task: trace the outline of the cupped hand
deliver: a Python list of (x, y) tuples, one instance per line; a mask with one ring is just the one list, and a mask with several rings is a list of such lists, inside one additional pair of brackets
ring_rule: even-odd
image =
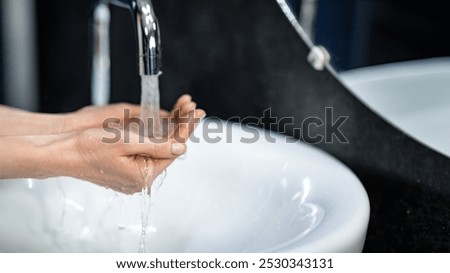
[[(144, 187), (150, 186), (153, 180), (174, 161), (176, 157), (182, 154), (186, 151), (185, 143), (195, 126), (206, 113), (198, 108), (189, 95), (184, 95), (177, 101), (171, 112), (161, 111), (161, 115), (168, 123), (169, 133), (158, 139), (146, 138), (126, 126), (131, 119), (139, 116), (139, 106), (128, 104), (117, 104), (100, 107), (89, 106), (73, 113), (65, 114), (43, 114), (24, 111), (0, 105), (0, 120), (3, 125), (0, 131), (0, 179), (23, 178), (45, 178), (59, 176), (70, 176), (90, 181), (96, 184), (129, 194), (140, 191)], [(120, 120), (113, 127), (104, 127), (105, 120), (109, 119)], [(129, 116), (124, 115), (127, 108)]]
[[(76, 111), (64, 115), (64, 121), (62, 126), (59, 130), (59, 132), (64, 133), (83, 130), (89, 128), (94, 128), (103, 126), (105, 121), (113, 119), (119, 119), (121, 125), (126, 124), (135, 118), (139, 118), (140, 112), (140, 106), (138, 105), (126, 103), (117, 103), (104, 106), (86, 106)], [(196, 108), (196, 103), (192, 101), (192, 96), (185, 94), (180, 97), (175, 104), (170, 112), (161, 109), (160, 114), (162, 118), (172, 118), (172, 122), (177, 120), (181, 114), (181, 113), (186, 114), (188, 109)]]
[[(192, 101), (190, 96), (186, 95), (181, 97), (174, 106), (171, 112), (162, 111), (161, 115), (169, 119), (171, 128), (170, 134), (158, 139), (145, 137), (133, 130), (126, 130), (125, 122), (109, 128), (110, 131), (97, 127), (85, 129), (75, 134), (75, 150), (77, 166), (71, 169), (70, 176), (90, 181), (94, 183), (126, 194), (130, 194), (141, 191), (145, 187), (150, 187), (155, 178), (165, 170), (175, 159), (186, 151), (185, 143), (197, 124), (205, 114), (204, 110), (196, 109), (196, 104)], [(123, 104), (106, 109), (102, 108), (92, 108), (84, 110), (86, 117), (97, 111), (97, 120), (103, 122), (99, 116), (107, 117), (114, 111), (121, 112), (124, 106), (134, 108), (130, 105)]]

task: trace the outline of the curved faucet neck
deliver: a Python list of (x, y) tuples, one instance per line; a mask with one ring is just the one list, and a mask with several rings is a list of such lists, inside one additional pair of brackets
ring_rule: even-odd
[(159, 24), (154, 12), (153, 6), (151, 0), (112, 0), (108, 2), (121, 7), (129, 8), (132, 13), (135, 25), (137, 35), (139, 67), (139, 71), (140, 75), (158, 75), (161, 71), (161, 42), (159, 28)]
[(158, 20), (155, 15), (151, 0), (137, 0), (135, 7), (135, 16), (138, 39), (139, 53), (139, 70), (141, 75), (158, 75), (161, 70), (161, 43)]

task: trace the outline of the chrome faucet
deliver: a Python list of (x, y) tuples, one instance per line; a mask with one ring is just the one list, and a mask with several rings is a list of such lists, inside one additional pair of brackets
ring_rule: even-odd
[(106, 104), (109, 100), (110, 61), (109, 50), (109, 42), (110, 14), (108, 4), (113, 4), (130, 10), (133, 18), (137, 37), (139, 74), (142, 76), (149, 75), (159, 75), (161, 71), (161, 43), (158, 20), (155, 15), (151, 0), (99, 0), (94, 10), (94, 44), (92, 76), (92, 96), (94, 104)]

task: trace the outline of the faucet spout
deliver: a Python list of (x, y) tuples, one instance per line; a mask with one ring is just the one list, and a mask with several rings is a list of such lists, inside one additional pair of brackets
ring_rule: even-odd
[(161, 70), (161, 42), (159, 28), (159, 24), (154, 12), (151, 0), (135, 0), (136, 4), (134, 8), (138, 40), (139, 60), (139, 70), (141, 75), (158, 75)]
[(154, 12), (153, 6), (151, 0), (111, 0), (111, 3), (123, 7), (128, 7), (132, 13), (135, 24), (138, 44), (138, 57), (139, 71), (140, 75), (158, 75), (161, 71), (161, 41), (160, 37), (159, 24)]

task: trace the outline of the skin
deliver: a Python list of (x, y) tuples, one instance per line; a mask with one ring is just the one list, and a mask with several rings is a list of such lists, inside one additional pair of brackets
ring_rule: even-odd
[[(129, 108), (131, 119), (139, 116), (139, 106), (123, 103), (100, 107), (90, 106), (69, 114), (49, 114), (33, 113), (4, 106), (0, 106), (0, 175), (0, 179), (21, 178), (45, 178), (59, 176), (69, 176), (89, 181), (101, 186), (127, 194), (132, 194), (140, 191), (147, 186), (179, 156), (185, 153), (186, 149), (185, 143), (199, 121), (206, 115), (202, 109), (196, 109), (196, 105), (188, 94), (178, 99), (171, 112), (161, 111), (161, 116), (169, 118), (172, 129), (164, 141), (157, 141), (151, 138), (144, 138), (135, 131), (126, 126), (129, 120), (124, 119), (124, 110)], [(118, 118), (121, 124), (115, 124), (116, 132), (120, 132), (120, 140), (110, 143), (106, 142), (104, 138), (111, 138), (111, 133), (104, 129), (103, 122), (109, 118)]]

